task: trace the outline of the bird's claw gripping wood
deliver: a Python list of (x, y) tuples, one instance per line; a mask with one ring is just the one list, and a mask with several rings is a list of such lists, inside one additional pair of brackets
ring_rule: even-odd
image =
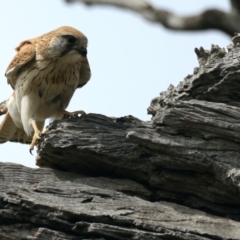
[[(37, 144), (39, 140), (41, 140), (43, 136), (49, 132), (51, 130), (48, 128), (46, 128), (45, 131), (41, 132), (38, 127), (35, 120), (32, 120), (32, 126), (34, 130), (34, 133), (30, 147), (30, 152), (32, 155), (32, 150), (33, 150), (35, 145)], [(86, 113), (82, 110), (71, 112), (65, 111), (64, 109), (63, 114), (63, 118), (73, 118), (77, 116), (79, 115), (77, 114), (86, 115)]]
[(32, 126), (34, 130), (34, 133), (30, 147), (30, 152), (32, 155), (32, 149), (33, 151), (35, 144), (36, 146), (37, 141), (41, 139), (41, 132), (38, 128), (36, 124), (36, 121), (34, 120), (32, 120)]
[(34, 131), (34, 133), (30, 147), (29, 152), (30, 150), (31, 155), (32, 154), (32, 150), (33, 150), (35, 145), (37, 144), (39, 140), (41, 140), (43, 136), (49, 132), (50, 130), (51, 129), (47, 128), (42, 132), (39, 130), (35, 120), (34, 121), (33, 119), (32, 124)]
[(78, 110), (80, 111), (69, 112), (67, 111), (63, 111), (63, 118), (73, 118), (77, 116), (79, 115), (77, 114), (86, 115), (86, 113), (82, 110)]

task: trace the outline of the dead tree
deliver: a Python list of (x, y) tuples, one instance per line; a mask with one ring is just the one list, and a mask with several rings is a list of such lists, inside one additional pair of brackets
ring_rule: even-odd
[(153, 116), (151, 121), (145, 122), (130, 116), (119, 118), (111, 118), (97, 114), (90, 114), (77, 118), (53, 122), (50, 126), (51, 130), (38, 145), (37, 170), (10, 163), (0, 163), (1, 170), (0, 177), (0, 239), (12, 240), (20, 239), (48, 240), (55, 239), (71, 240), (84, 239), (186, 239), (204, 240), (209, 239), (240, 239), (240, 68), (240, 34), (233, 37), (233, 44), (228, 46), (228, 52), (214, 44), (209, 52), (201, 48), (196, 50), (200, 66), (195, 68), (193, 74), (186, 77), (177, 87), (171, 86), (152, 101), (148, 111)]

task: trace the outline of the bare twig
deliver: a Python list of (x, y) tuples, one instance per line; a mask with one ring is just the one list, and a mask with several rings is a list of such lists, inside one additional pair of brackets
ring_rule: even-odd
[(232, 8), (232, 13), (235, 14), (240, 14), (240, 1), (238, 0), (230, 0), (230, 1)]
[(183, 31), (191, 31), (211, 29), (216, 29), (221, 31), (229, 35), (229, 36), (233, 36), (235, 32), (240, 32), (240, 24), (238, 24), (240, 21), (240, 5), (239, 0), (230, 0), (232, 5), (232, 12), (224, 12), (220, 10), (216, 9), (210, 9), (203, 12), (199, 14), (191, 16), (180, 16), (172, 12), (163, 9), (157, 8), (145, 0), (64, 0), (69, 3), (77, 2), (85, 4), (89, 6), (98, 5), (107, 5), (129, 10), (139, 14), (146, 19), (150, 21), (158, 23), (169, 29)]

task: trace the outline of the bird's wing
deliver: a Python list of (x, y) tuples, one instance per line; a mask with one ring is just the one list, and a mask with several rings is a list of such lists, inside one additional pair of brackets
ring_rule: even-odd
[[(18, 142), (22, 143), (27, 144), (31, 143), (33, 135), (32, 133), (32, 136), (28, 136), (24, 131), (23, 129), (17, 127), (11, 117), (9, 113), (7, 112), (0, 126), (0, 144), (9, 141), (14, 142)], [(40, 131), (42, 131), (44, 126), (44, 121), (43, 121), (36, 122), (36, 123)]]
[(7, 113), (8, 109), (7, 108), (6, 102), (7, 104), (7, 100), (6, 100), (0, 103), (0, 116)]
[(23, 41), (16, 49), (17, 53), (9, 65), (7, 69), (5, 74), (8, 80), (8, 82), (12, 87), (14, 90), (17, 79), (17, 77), (18, 75), (21, 70), (22, 69), (35, 58), (36, 54), (35, 47), (31, 41), (29, 40), (25, 41)]
[(91, 72), (88, 60), (87, 58), (84, 58), (84, 62), (83, 60), (82, 65), (80, 71), (80, 76), (78, 84), (78, 88), (80, 88), (84, 86), (89, 80), (91, 76)]

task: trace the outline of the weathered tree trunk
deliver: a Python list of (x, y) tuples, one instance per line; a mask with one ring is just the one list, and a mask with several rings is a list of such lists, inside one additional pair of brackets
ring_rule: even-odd
[(32, 169), (14, 164), (1, 163), (0, 184), (0, 239), (51, 239), (160, 239), (240, 239), (240, 72), (240, 36), (235, 36), (233, 40), (234, 44), (228, 47), (228, 53), (213, 44), (211, 51), (196, 49), (200, 66), (194, 70), (194, 74), (188, 76), (176, 87), (171, 86), (151, 102), (148, 112), (153, 115), (152, 121), (144, 122), (130, 116), (119, 118), (112, 118), (96, 114), (89, 114), (78, 118), (56, 121), (50, 125), (51, 130), (39, 145), (37, 160), (38, 169)]

